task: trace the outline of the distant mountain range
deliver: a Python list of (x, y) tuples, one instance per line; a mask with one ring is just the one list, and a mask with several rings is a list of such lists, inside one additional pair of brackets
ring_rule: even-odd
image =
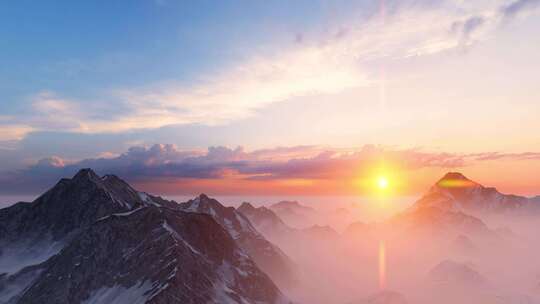
[(317, 211), (313, 208), (305, 206), (301, 204), (297, 201), (283, 201), (273, 204), (268, 207), (273, 212), (289, 225), (295, 228), (306, 228), (311, 226), (316, 223), (312, 219), (318, 215)]
[[(341, 240), (345, 243), (364, 242), (393, 234), (397, 240), (406, 235), (425, 235), (429, 241), (442, 240), (461, 253), (476, 252), (478, 239), (496, 242), (514, 235), (507, 229), (491, 229), (480, 219), (479, 214), (529, 213), (539, 210), (540, 199), (502, 194), (495, 189), (482, 186), (459, 173), (448, 173), (433, 185), (427, 193), (406, 210), (380, 223), (353, 223), (341, 234), (329, 227), (310, 224), (310, 219), (325, 216), (321, 212), (294, 201), (283, 201), (268, 207), (256, 207), (246, 201), (237, 208), (223, 206), (220, 202), (203, 194), (182, 204), (133, 189), (128, 183), (113, 175), (98, 176), (90, 169), (83, 169), (70, 179), (63, 179), (33, 202), (20, 202), (0, 210), (0, 303), (82, 303), (87, 304), (110, 303), (291, 303), (281, 291), (298, 285), (297, 264), (272, 241), (287, 240), (288, 249), (317, 242), (331, 248)], [(428, 280), (437, 284), (454, 285), (483, 284), (487, 281), (468, 264), (445, 260), (428, 272)], [(401, 294), (385, 291), (363, 300), (358, 303), (407, 303)], [(305, 227), (289, 225), (290, 221)]]
[(473, 265), (464, 263), (460, 263), (450, 260), (445, 260), (436, 265), (428, 274), (428, 278), (432, 284), (466, 286), (474, 288), (480, 287), (487, 284), (487, 280), (475, 270)]
[[(290, 303), (247, 251), (268, 253), (271, 261), (287, 258), (254, 230), (248, 220), (234, 213), (240, 221), (228, 224), (229, 216), (218, 217), (223, 220), (220, 224), (213, 216), (200, 212), (183, 212), (198, 201), (203, 206), (208, 200), (219, 209), (218, 203), (202, 196), (179, 207), (176, 203), (135, 190), (118, 177), (110, 175), (99, 177), (90, 168), (79, 171), (72, 179), (62, 179), (51, 189), (30, 204), (22, 202), (0, 210), (0, 303), (249, 303)], [(266, 260), (258, 255), (260, 263)]]
[[(449, 172), (440, 179), (418, 200), (411, 207), (380, 223), (368, 223), (357, 222), (350, 224), (343, 235), (360, 235), (365, 238), (366, 233), (375, 233), (386, 227), (400, 232), (429, 230), (433, 232), (438, 231), (443, 236), (451, 233), (462, 246), (472, 247), (467, 236), (472, 235), (494, 237), (511, 235), (512, 231), (490, 230), (478, 216), (484, 214), (529, 214), (540, 210), (540, 197), (529, 198), (521, 196), (502, 194), (494, 188), (486, 187), (465, 177), (461, 173)], [(306, 233), (311, 232), (319, 235), (326, 234), (332, 236), (337, 233), (331, 227), (309, 224), (308, 218), (315, 218), (323, 216), (319, 211), (301, 204), (296, 201), (283, 201), (269, 206), (255, 207), (248, 203), (243, 203), (237, 210), (242, 213), (265, 235), (272, 236), (279, 234), (297, 234), (301, 231)], [(305, 229), (295, 229), (290, 226), (291, 222), (304, 224)]]
[(260, 231), (264, 234), (285, 234), (293, 232), (294, 229), (288, 225), (272, 210), (264, 206), (259, 207), (255, 207), (251, 204), (247, 202), (243, 202), (237, 210), (249, 219), (252, 224)]
[(364, 241), (371, 238), (376, 239), (382, 234), (387, 235), (426, 235), (430, 237), (434, 236), (442, 240), (454, 240), (451, 246), (463, 252), (474, 250), (475, 244), (471, 239), (480, 239), (492, 241), (511, 236), (512, 231), (497, 229), (491, 229), (476, 215), (487, 213), (526, 213), (537, 209), (540, 204), (535, 198), (528, 198), (519, 196), (502, 194), (493, 188), (488, 188), (468, 179), (460, 173), (449, 172), (445, 175), (432, 186), (428, 192), (424, 195), (409, 208), (384, 221), (376, 223), (355, 222), (349, 225), (342, 234), (338, 234), (335, 230), (327, 226), (312, 225), (302, 229), (293, 228), (289, 225), (289, 221), (297, 222), (310, 217), (321, 217), (320, 211), (305, 206), (296, 201), (284, 201), (268, 206), (255, 207), (249, 203), (243, 203), (237, 210), (247, 217), (259, 231), (272, 240), (285, 236), (289, 239), (304, 239), (310, 235), (320, 240), (325, 239), (360, 239)]
[[(256, 207), (247, 202), (243, 202), (237, 210), (249, 219), (250, 222), (254, 224), (254, 226), (266, 236), (272, 239), (285, 237), (302, 238), (337, 239), (339, 235), (334, 229), (328, 226), (314, 225), (300, 229), (291, 227), (282, 220), (273, 210), (276, 204), (272, 205), (270, 209), (264, 206)], [(284, 201), (277, 203), (280, 212), (287, 212), (284, 210), (296, 210), (294, 214), (298, 214), (299, 212), (316, 213), (316, 210), (308, 207), (306, 207), (295, 201)]]
[[(326, 249), (328, 245), (344, 248), (360, 260), (362, 253), (353, 250), (372, 250), (382, 238), (388, 240), (389, 246), (397, 247), (417, 260), (422, 260), (421, 247), (441, 255), (432, 255), (433, 262), (440, 256), (439, 263), (434, 266), (429, 261), (423, 264), (426, 274), (424, 283), (428, 283), (429, 291), (426, 295), (428, 302), (438, 298), (442, 294), (467, 291), (463, 296), (469, 294), (479, 301), (489, 303), (517, 303), (514, 299), (529, 301), (527, 297), (522, 298), (513, 294), (492, 289), (487, 278), (480, 274), (471, 264), (456, 262), (447, 258), (454, 256), (459, 259), (468, 257), (481, 259), (484, 254), (489, 254), (503, 246), (509, 246), (515, 241), (516, 235), (508, 228), (490, 228), (482, 219), (487, 215), (502, 215), (509, 218), (513, 215), (537, 214), (539, 202), (538, 197), (534, 198), (502, 194), (493, 188), (485, 187), (459, 173), (450, 172), (437, 181), (424, 195), (407, 209), (383, 221), (372, 223), (354, 222), (341, 234), (328, 227), (314, 226), (301, 229), (289, 227), (289, 221), (300, 222), (304, 219), (324, 216), (324, 212), (307, 207), (296, 201), (284, 201), (274, 205), (257, 207), (245, 202), (237, 210), (242, 213), (264, 234), (273, 239), (279, 240), (276, 235), (284, 236), (286, 241), (276, 243), (288, 250), (292, 248), (291, 244), (306, 248), (311, 248), (306, 236), (311, 234), (319, 245)], [(353, 303), (406, 303), (405, 297), (401, 294), (389, 291), (384, 291)], [(463, 298), (456, 302), (450, 297), (443, 303), (459, 303)], [(329, 239), (337, 241), (331, 243), (325, 242)]]

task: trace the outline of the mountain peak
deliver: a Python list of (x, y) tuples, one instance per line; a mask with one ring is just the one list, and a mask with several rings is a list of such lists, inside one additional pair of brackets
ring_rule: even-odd
[(292, 212), (308, 213), (312, 214), (317, 212), (314, 208), (306, 206), (302, 204), (297, 201), (281, 201), (279, 202), (274, 204), (269, 207), (272, 210), (278, 213), (282, 212), (281, 211), (289, 213)]
[(422, 207), (431, 206), (441, 208), (445, 210), (462, 211), (478, 211), (497, 212), (515, 210), (521, 207), (531, 206), (532, 200), (522, 196), (501, 194), (496, 188), (490, 187), (486, 187), (466, 177), (462, 173), (456, 172), (448, 172), (439, 180), (434, 184), (426, 194), (415, 203), (415, 207), (424, 206)]
[(241, 210), (239, 209), (246, 210), (252, 210), (256, 208), (250, 203), (248, 202), (243, 202), (239, 207), (238, 209)]
[(481, 185), (469, 179), (460, 172), (447, 172), (442, 178), (438, 180), (435, 186), (438, 189), (445, 189), (449, 191), (454, 192), (460, 189), (468, 189), (472, 188), (481, 187)]
[(267, 275), (261, 271), (255, 261), (241, 250), (236, 242), (211, 218), (200, 214), (180, 212), (172, 209), (150, 206), (133, 212), (122, 213), (95, 221), (82, 231), (76, 231), (68, 241), (63, 243), (57, 253), (48, 255), (39, 261), (32, 260), (19, 273), (1, 280), (0, 296), (10, 303), (184, 303), (236, 303), (239, 298), (244, 303), (283, 303), (287, 300)]
[(449, 172), (445, 174), (441, 180), (451, 179), (458, 180), (470, 180), (461, 173), (459, 172)]
[[(249, 203), (242, 204), (243, 208), (226, 207), (215, 199), (206, 197), (206, 195), (202, 194), (196, 198), (177, 205), (180, 210), (188, 212), (203, 213), (209, 215), (226, 230), (229, 234), (249, 256), (253, 258), (257, 265), (272, 278), (280, 280), (287, 280), (287, 282), (292, 282), (294, 276), (291, 272), (292, 266), (292, 262), (278, 247), (271, 243), (262, 235), (255, 228), (249, 219), (242, 211), (247, 213), (245, 208)], [(252, 206), (254, 212), (266, 209), (255, 208)]]
[(95, 181), (100, 180), (100, 177), (90, 168), (85, 168), (81, 169), (76, 173), (72, 179), (73, 180), (91, 180)]
[(277, 206), (301, 206), (299, 202), (297, 201), (290, 201), (284, 200), (279, 202), (273, 205)]
[(226, 210), (230, 208), (235, 209), (232, 207), (227, 207), (223, 205), (217, 200), (207, 196), (206, 194), (201, 193), (196, 197), (186, 202), (180, 204), (182, 210), (192, 212), (199, 212), (213, 214), (217, 213), (228, 212)]
[(473, 284), (484, 284), (486, 281), (486, 279), (474, 269), (474, 265), (467, 263), (461, 263), (450, 260), (444, 260), (437, 265), (429, 272), (428, 276), (431, 281), (437, 283), (464, 284), (468, 285)]
[(202, 193), (200, 194), (196, 197), (200, 200), (206, 200), (210, 199), (206, 194)]
[(119, 189), (130, 189), (131, 193), (135, 191), (128, 183), (119, 177), (115, 175), (111, 174), (108, 174), (99, 179), (109, 188), (114, 189), (114, 188)]

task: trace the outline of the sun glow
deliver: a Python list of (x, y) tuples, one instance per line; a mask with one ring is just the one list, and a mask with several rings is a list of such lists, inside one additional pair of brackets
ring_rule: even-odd
[(369, 196), (378, 199), (382, 199), (381, 203), (385, 200), (389, 198), (398, 196), (408, 190), (408, 176), (405, 175), (403, 170), (399, 165), (389, 159), (384, 161), (375, 161), (358, 172), (355, 178), (351, 181), (361, 196)]
[(389, 184), (389, 183), (388, 179), (384, 176), (379, 176), (377, 179), (377, 186), (380, 190), (384, 190), (388, 188)]

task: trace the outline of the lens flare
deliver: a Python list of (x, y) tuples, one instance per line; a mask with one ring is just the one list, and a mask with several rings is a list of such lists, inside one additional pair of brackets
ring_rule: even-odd
[(386, 289), (386, 248), (385, 241), (380, 239), (379, 244), (378, 256), (379, 262), (379, 288), (381, 291)]
[(473, 187), (477, 185), (473, 182), (468, 180), (454, 179), (444, 179), (446, 180), (439, 181), (438, 184), (439, 187), (448, 188), (460, 188)]

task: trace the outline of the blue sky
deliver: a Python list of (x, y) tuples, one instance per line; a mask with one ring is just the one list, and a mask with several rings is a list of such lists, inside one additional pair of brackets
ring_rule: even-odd
[[(0, 99), (1, 114), (12, 117), (15, 121), (31, 112), (35, 95), (44, 92), (52, 92), (60, 96), (66, 96), (74, 102), (90, 108), (92, 103), (107, 103), (106, 110), (91, 114), (96, 116), (121, 115), (125, 109), (109, 95), (111, 90), (173, 82), (185, 84), (195, 83), (209, 73), (228, 68), (256, 53), (268, 53), (292, 45), (312, 32), (323, 31), (338, 19), (351, 13), (345, 8), (366, 6), (369, 10), (359, 10), (363, 14), (373, 14), (373, 8), (361, 3), (353, 3), (343, 6), (338, 3), (306, 1), (264, 3), (248, 1), (140, 1), (136, 2), (126, 1), (81, 3), (70, 1), (56, 1), (52, 4), (47, 2), (19, 1), (15, 3), (4, 4), (0, 14), (2, 25), (0, 29), (1, 43), (0, 63), (3, 68), (0, 73), (2, 95)], [(77, 136), (72, 132), (47, 133), (50, 129), (45, 126), (28, 135), (30, 140), (36, 138), (36, 144), (42, 141), (74, 141)], [(118, 138), (132, 141), (140, 136), (120, 134)], [(204, 146), (207, 142), (198, 144)]]
[(1, 64), (6, 68), (2, 74), (3, 94), (2, 110), (9, 111), (13, 109), (13, 99), (19, 101), (32, 92), (46, 89), (77, 97), (87, 97), (109, 88), (140, 85), (158, 81), (180, 80), (189, 81), (216, 66), (232, 65), (254, 50), (272, 48), (278, 45), (292, 44), (297, 34), (323, 26), (326, 10), (335, 11), (335, 18), (347, 13), (346, 9), (339, 11), (339, 5), (312, 1), (304, 1), (265, 3), (261, 1), (95, 1), (89, 2), (57, 1), (51, 2), (19, 1), (3, 5), (0, 15), (2, 22), (0, 33), (2, 37), (2, 49)]
[(474, 153), (503, 153), (515, 155), (540, 151), (539, 93), (537, 72), (540, 67), (539, 0), (304, 1), (148, 1), (19, 1), (0, 5), (0, 171), (10, 173), (31, 168), (44, 159), (61, 159), (64, 165), (72, 165), (90, 158), (115, 158), (135, 147), (150, 147), (156, 144), (172, 144), (179, 150), (204, 152), (210, 146), (243, 147), (249, 151), (282, 147), (311, 146), (333, 151), (351, 151), (372, 144), (394, 151), (421, 149), (430, 153), (451, 153), (460, 157)]

